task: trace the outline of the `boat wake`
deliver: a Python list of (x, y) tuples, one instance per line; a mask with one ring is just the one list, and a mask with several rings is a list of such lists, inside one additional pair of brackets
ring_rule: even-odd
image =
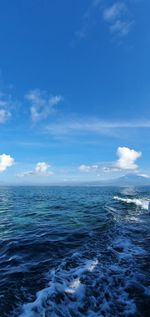
[(86, 316), (90, 317), (105, 316), (109, 317), (124, 316), (136, 316), (137, 309), (136, 302), (131, 293), (142, 296), (147, 296), (148, 291), (147, 288), (142, 285), (138, 275), (135, 271), (135, 257), (138, 256), (138, 259), (144, 255), (145, 251), (141, 248), (133, 244), (129, 239), (118, 236), (108, 247), (107, 245), (104, 254), (99, 254), (92, 260), (85, 258), (84, 252), (78, 252), (67, 258), (55, 269), (50, 272), (49, 277), (49, 282), (48, 286), (37, 293), (36, 300), (31, 303), (24, 304), (21, 309), (22, 311), (19, 315), (19, 317), (35, 317), (39, 316), (68, 317), (81, 317)]
[(114, 196), (114, 200), (115, 200), (128, 204), (133, 204), (137, 206), (143, 208), (141, 209), (146, 209), (147, 211), (148, 207), (148, 201), (142, 199), (138, 199), (134, 198), (135, 199), (127, 198), (123, 198), (118, 196)]

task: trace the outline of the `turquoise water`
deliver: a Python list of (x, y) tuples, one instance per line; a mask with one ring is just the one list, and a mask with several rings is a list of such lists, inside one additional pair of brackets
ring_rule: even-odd
[(150, 304), (150, 218), (147, 209), (150, 198), (150, 188), (146, 188), (78, 187), (0, 187), (0, 316), (40, 317), (59, 316), (63, 317), (102, 316), (113, 317), (122, 316), (149, 316)]

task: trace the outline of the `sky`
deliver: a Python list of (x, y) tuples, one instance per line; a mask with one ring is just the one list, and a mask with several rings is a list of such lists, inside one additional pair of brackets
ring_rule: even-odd
[(10, 1), (0, 1), (0, 184), (48, 184), (100, 180), (114, 178), (130, 173), (135, 173), (149, 178), (150, 172), (149, 162), (150, 152), (150, 64), (149, 60), (150, 52), (150, 21), (149, 17), (150, 7), (150, 2), (145, 0), (54, 0), (18, 0)]

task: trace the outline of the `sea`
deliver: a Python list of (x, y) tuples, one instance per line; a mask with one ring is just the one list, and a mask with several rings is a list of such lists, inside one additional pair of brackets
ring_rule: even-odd
[(12, 186), (8, 187), (0, 187), (0, 317), (98, 317), (134, 317), (150, 317), (150, 215), (148, 211), (148, 202), (150, 198), (150, 187), (126, 187), (70, 186), (66, 187), (56, 186), (27, 187)]

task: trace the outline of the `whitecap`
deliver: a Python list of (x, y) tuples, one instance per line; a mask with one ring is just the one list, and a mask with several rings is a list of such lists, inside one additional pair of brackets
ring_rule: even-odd
[(142, 199), (138, 199), (134, 198), (133, 199), (129, 198), (123, 198), (118, 196), (114, 196), (114, 200), (120, 201), (128, 204), (133, 204), (137, 206), (143, 208), (141, 209), (146, 209), (147, 211), (148, 207), (148, 201)]

